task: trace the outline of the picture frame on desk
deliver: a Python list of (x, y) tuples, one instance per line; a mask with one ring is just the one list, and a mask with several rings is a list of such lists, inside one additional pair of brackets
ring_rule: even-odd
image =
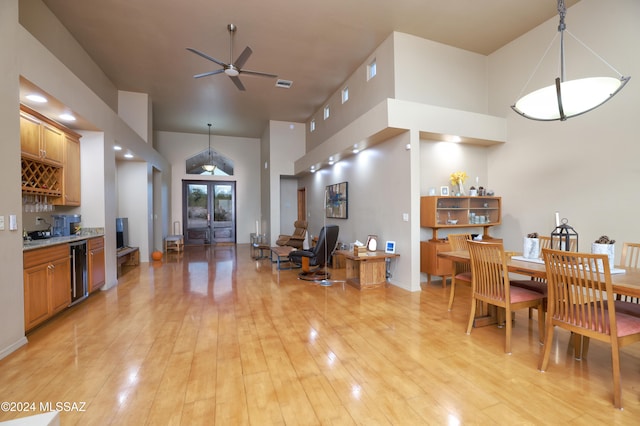
[(441, 186), (440, 189), (440, 195), (443, 196), (449, 196), (449, 187), (447, 186)]

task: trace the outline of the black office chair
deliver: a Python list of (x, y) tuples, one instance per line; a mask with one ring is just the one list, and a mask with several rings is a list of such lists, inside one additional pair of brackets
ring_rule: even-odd
[[(289, 255), (289, 260), (294, 264), (303, 266), (303, 271), (299, 274), (299, 278), (311, 281), (326, 280), (331, 276), (326, 269), (327, 262), (334, 251), (338, 240), (339, 227), (336, 225), (326, 225), (321, 230), (319, 235), (317, 244), (311, 250), (300, 250), (292, 251)], [(315, 269), (308, 269), (306, 263), (303, 259), (308, 259), (308, 266)]]

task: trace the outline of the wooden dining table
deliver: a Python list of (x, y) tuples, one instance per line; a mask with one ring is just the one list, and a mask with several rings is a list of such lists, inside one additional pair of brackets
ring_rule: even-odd
[[(624, 295), (635, 297), (640, 297), (640, 268), (627, 268), (620, 266), (616, 266), (616, 269), (625, 271), (621, 273), (610, 274), (614, 293)], [(546, 279), (546, 271), (544, 263), (514, 259), (513, 256), (509, 256), (507, 263), (508, 272), (539, 278)], [(437, 255), (443, 258), (459, 262), (470, 262), (470, 256), (468, 251), (459, 251), (441, 252)]]
[[(624, 270), (622, 273), (616, 273), (611, 275), (612, 287), (614, 293), (633, 297), (640, 297), (640, 268), (625, 268), (617, 265), (616, 271)], [(544, 264), (539, 261), (529, 261), (513, 258), (517, 256), (508, 256), (507, 265), (508, 271), (512, 273), (544, 279), (546, 279), (546, 269)], [(470, 255), (467, 250), (459, 251), (439, 252), (438, 256), (452, 261), (461, 262), (470, 262)], [(474, 327), (478, 327), (495, 324), (500, 324), (501, 320), (497, 316), (495, 310), (493, 310), (484, 315), (477, 317), (474, 322)]]

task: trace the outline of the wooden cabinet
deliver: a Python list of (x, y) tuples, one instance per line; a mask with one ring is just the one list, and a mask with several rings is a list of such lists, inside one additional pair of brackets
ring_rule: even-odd
[(56, 122), (51, 120), (28, 107), (21, 104), (20, 111), (20, 126), (22, 169), (22, 193), (48, 196), (52, 205), (79, 206), (81, 202), (80, 171), (80, 135)]
[(451, 262), (438, 257), (438, 252), (450, 251), (450, 246), (447, 240), (443, 238), (439, 238), (438, 233), (440, 229), (453, 229), (457, 232), (466, 232), (473, 233), (473, 228), (481, 228), (483, 240), (499, 241), (492, 238), (488, 233), (489, 227), (501, 224), (501, 197), (487, 197), (475, 196), (471, 197), (439, 196), (426, 196), (421, 198), (421, 212), (420, 221), (421, 227), (432, 228), (432, 239), (421, 242), (421, 253), (420, 270), (427, 274), (428, 285), (430, 284), (432, 275), (445, 277), (451, 274), (452, 267)]
[(71, 301), (69, 249), (67, 243), (51, 247), (27, 251), (23, 255), (24, 270), (23, 274), (24, 290), (25, 329), (28, 331), (67, 307)]
[(26, 107), (22, 107), (23, 111), (20, 112), (21, 142), (21, 151), (23, 156), (56, 165), (62, 165), (63, 161), (63, 146), (64, 142), (62, 130), (44, 121), (33, 113), (34, 111), (27, 113)]
[(98, 289), (104, 285), (106, 281), (105, 274), (105, 264), (104, 241), (104, 237), (90, 238), (87, 243), (88, 259), (88, 290), (90, 293)]
[(64, 134), (64, 159), (62, 171), (62, 196), (52, 203), (56, 205), (77, 206), (81, 206), (80, 160), (80, 142), (78, 138), (72, 135)]

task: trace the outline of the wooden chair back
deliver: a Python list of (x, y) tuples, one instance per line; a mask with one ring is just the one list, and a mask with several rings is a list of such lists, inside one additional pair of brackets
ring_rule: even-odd
[(468, 250), (468, 241), (472, 239), (471, 233), (461, 233), (459, 234), (450, 234), (447, 236), (451, 247), (451, 250), (454, 251)]
[[(604, 254), (570, 253), (566, 251), (543, 249), (543, 258), (545, 263), (548, 288), (547, 318), (544, 348), (540, 361), (540, 370), (545, 371), (548, 365), (553, 336), (553, 327), (563, 328), (573, 333), (584, 337), (585, 354), (590, 337), (611, 344), (614, 391), (614, 405), (618, 408), (622, 408), (622, 398), (621, 393), (619, 348), (628, 344), (640, 341), (640, 318), (627, 315), (617, 315), (614, 301), (608, 257)], [(619, 322), (622, 327), (618, 329)]]
[(504, 307), (509, 299), (510, 286), (504, 284), (509, 282), (508, 270), (506, 260), (502, 243), (491, 243), (471, 241), (468, 244), (471, 262), (472, 282), (472, 291), (477, 299), (499, 306)]
[[(542, 249), (546, 248), (549, 249), (554, 249), (559, 251), (560, 247), (551, 247), (551, 237), (547, 236), (540, 236), (538, 237), (540, 244), (540, 253), (539, 257), (541, 257)], [(570, 251), (574, 252), (577, 251), (577, 239), (574, 238), (570, 238)], [(556, 246), (558, 245), (556, 240)]]
[(620, 261), (620, 265), (626, 268), (636, 268), (640, 267), (640, 243), (623, 242), (623, 246)]

